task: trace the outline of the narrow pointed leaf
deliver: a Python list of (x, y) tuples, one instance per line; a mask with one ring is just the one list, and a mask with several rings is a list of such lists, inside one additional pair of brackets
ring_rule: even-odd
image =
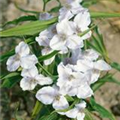
[(46, 21), (36, 21), (32, 22), (22, 25), (12, 28), (11, 28), (7, 30), (1, 31), (0, 33), (0, 37), (6, 37), (17, 36), (32, 35), (37, 34), (43, 30), (47, 28), (52, 24), (54, 24), (57, 20), (57, 18), (53, 18), (53, 19)]
[(104, 118), (108, 118), (110, 120), (116, 120), (113, 114), (103, 107), (97, 103), (95, 101), (92, 97), (90, 100), (90, 103), (93, 109), (99, 113), (100, 117)]
[(32, 15), (27, 15), (29, 16), (22, 16), (14, 20), (8, 22), (3, 25), (2, 28), (8, 25), (14, 24), (15, 25), (16, 25), (22, 22), (29, 21), (36, 21), (38, 19), (36, 17)]
[(120, 13), (114, 13), (102, 12), (90, 12), (91, 17), (94, 18), (103, 18), (116, 17), (120, 17)]
[(111, 67), (117, 70), (118, 71), (120, 71), (120, 64), (116, 63), (117, 62), (113, 62), (112, 64), (111, 62)]

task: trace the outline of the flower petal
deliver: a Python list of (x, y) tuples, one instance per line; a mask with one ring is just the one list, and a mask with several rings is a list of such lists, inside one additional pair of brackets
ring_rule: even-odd
[(16, 45), (15, 52), (21, 56), (22, 57), (28, 55), (30, 52), (29, 46), (24, 42), (22, 40), (22, 43), (21, 41), (17, 47)]
[(74, 17), (74, 22), (77, 24), (80, 29), (83, 29), (90, 25), (91, 21), (90, 17), (90, 13), (86, 10), (83, 10), (83, 11), (76, 15), (75, 19)]
[(82, 113), (79, 112), (77, 116), (77, 120), (84, 120), (85, 116), (85, 113), (81, 112)]
[(69, 21), (65, 19), (66, 20), (63, 20), (59, 23), (56, 25), (57, 33), (59, 34), (68, 36), (73, 34), (75, 32), (75, 28), (74, 30), (75, 26), (74, 22), (70, 21)]
[(59, 11), (59, 22), (60, 22), (65, 19), (69, 20), (70, 19), (74, 16), (70, 10), (65, 7), (62, 7)]
[(34, 66), (30, 69), (23, 69), (21, 73), (21, 76), (26, 77), (30, 77), (35, 78), (36, 75), (38, 75), (38, 70), (36, 66)]
[(85, 83), (81, 85), (80, 86), (78, 89), (77, 97), (82, 99), (83, 98), (84, 99), (92, 96), (93, 94), (93, 92), (89, 85), (86, 83)]
[(65, 45), (66, 41), (64, 41), (57, 35), (56, 35), (51, 39), (50, 43), (50, 47), (54, 50), (57, 50), (66, 51), (67, 49)]
[(44, 13), (40, 13), (39, 20), (49, 20), (53, 18), (54, 17), (50, 14), (46, 12)]
[(61, 97), (57, 99), (57, 97), (53, 102), (53, 108), (57, 110), (61, 110), (65, 109), (69, 107), (69, 105), (65, 97), (63, 96), (59, 96)]
[(38, 82), (38, 84), (43, 85), (48, 85), (53, 83), (51, 82), (53, 82), (51, 78), (43, 76), (41, 73), (40, 75), (38, 75), (35, 77)]
[(33, 90), (37, 84), (37, 81), (31, 78), (27, 77), (23, 78), (20, 82), (20, 87), (21, 87), (23, 91), (28, 90)]
[(92, 61), (97, 60), (98, 56), (99, 58), (99, 53), (96, 51), (92, 49), (87, 49), (83, 54), (84, 59), (86, 59)]
[(74, 108), (70, 110), (65, 113), (67, 117), (72, 118), (76, 118), (78, 113), (79, 112), (77, 108)]
[(26, 69), (29, 69), (35, 66), (36, 63), (38, 63), (37, 57), (34, 55), (27, 55), (26, 57), (22, 57), (21, 60), (21, 64), (20, 62), (21, 66), (22, 67)]
[(67, 45), (69, 49), (73, 49), (82, 48), (84, 46), (83, 41), (80, 37), (76, 35), (74, 35), (70, 36), (67, 40), (66, 45)]
[(94, 62), (94, 68), (99, 70), (103, 70), (106, 71), (111, 70), (111, 66), (108, 64), (103, 60), (99, 60), (96, 62)]
[(46, 105), (51, 104), (52, 104), (52, 103), (55, 98), (55, 92), (54, 88), (53, 88), (49, 86), (50, 87), (44, 87), (39, 90), (36, 95), (36, 98), (44, 104)]
[(6, 65), (7, 63), (7, 70), (9, 71), (13, 71), (17, 70), (20, 66), (20, 60), (18, 59), (18, 55), (14, 55), (10, 57), (9, 56), (9, 60), (8, 58)]

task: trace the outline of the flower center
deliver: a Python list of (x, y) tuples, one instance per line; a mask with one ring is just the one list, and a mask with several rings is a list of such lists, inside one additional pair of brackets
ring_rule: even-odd
[(58, 95), (54, 98), (59, 101), (60, 100), (60, 96)]
[(76, 78), (72, 75), (69, 76), (69, 81), (71, 81)]

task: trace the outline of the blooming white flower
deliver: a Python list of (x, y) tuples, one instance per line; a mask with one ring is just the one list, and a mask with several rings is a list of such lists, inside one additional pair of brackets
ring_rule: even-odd
[[(76, 15), (74, 19), (74, 21), (76, 25), (76, 33), (78, 34), (83, 32), (89, 29), (89, 27), (87, 26), (89, 26), (91, 22), (90, 13), (89, 14), (88, 10), (84, 9), (86, 10), (82, 10), (81, 12), (78, 12), (80, 13)], [(92, 33), (90, 30), (89, 32), (82, 36), (83, 41), (85, 39), (91, 38), (90, 37)]]
[(64, 5), (59, 11), (59, 22), (65, 19), (70, 20), (73, 16), (77, 14), (82, 10), (85, 9), (78, 3), (82, 1), (80, 0), (69, 0), (66, 2), (68, 3)]
[(46, 12), (44, 13), (40, 13), (39, 20), (49, 20), (53, 18), (54, 17), (50, 14)]
[(21, 75), (22, 77), (23, 75), (23, 78), (20, 82), (20, 88), (21, 86), (22, 90), (26, 91), (24, 90), (33, 90), (36, 86), (37, 84), (41, 85), (45, 85), (52, 84), (52, 79), (48, 77), (43, 76), (42, 74), (38, 74), (38, 70), (37, 67), (33, 66), (35, 67), (33, 67), (30, 69), (23, 69)]
[(24, 42), (20, 42), (18, 46), (16, 46), (15, 51), (15, 55), (12, 56), (8, 59), (6, 65), (7, 63), (7, 67), (8, 71), (13, 71), (17, 70), (20, 66), (27, 69), (33, 67), (38, 61), (35, 55), (30, 55), (30, 50), (28, 45)]
[(93, 95), (93, 91), (92, 90), (87, 82), (88, 79), (87, 79), (86, 75), (80, 72), (77, 72), (73, 71), (72, 67), (71, 67), (68, 65), (64, 66), (62, 62), (61, 64), (58, 65), (58, 72), (59, 76), (57, 84), (60, 88), (60, 92), (64, 95), (75, 96), (76, 94), (78, 98), (85, 98), (89, 97)]
[[(41, 32), (37, 38), (36, 36), (36, 40), (40, 46), (44, 46), (44, 47), (41, 52), (43, 54), (41, 55), (46, 55), (54, 51), (51, 49), (49, 43), (50, 45), (50, 41), (55, 34), (57, 33), (56, 28), (56, 24), (55, 24), (51, 26), (47, 29)], [(44, 61), (44, 64), (47, 65), (51, 64), (53, 61), (55, 57), (54, 55), (53, 57), (49, 59)]]
[(84, 120), (85, 115), (84, 110), (86, 108), (86, 104), (83, 100), (81, 103), (77, 104), (76, 104), (74, 108), (66, 112), (65, 115), (70, 118), (74, 118), (75, 119), (76, 118), (78, 120)]
[(39, 90), (36, 95), (36, 98), (44, 104), (47, 105), (52, 104), (53, 108), (57, 110), (61, 110), (65, 109), (69, 107), (69, 104), (64, 96), (59, 92), (59, 88), (56, 86), (52, 86), (54, 87), (47, 86), (49, 87), (44, 87)]
[[(90, 85), (91, 84), (97, 81), (100, 75), (100, 71), (107, 71), (111, 69), (110, 65), (108, 64), (103, 60), (97, 60), (99, 56), (99, 55), (100, 54), (95, 51), (91, 49), (89, 49), (83, 52), (80, 51), (80, 52), (73, 53), (73, 56), (72, 58), (75, 64), (74, 66), (74, 70), (85, 73), (88, 77), (88, 81)], [(73, 57), (77, 56), (79, 57), (76, 57), (76, 59)]]
[(80, 37), (73, 33), (75, 32), (74, 27), (74, 23), (70, 21), (66, 20), (64, 20), (62, 21), (56, 25), (57, 33), (51, 40), (50, 43), (50, 47), (54, 50), (59, 50), (63, 52), (63, 53), (67, 53), (68, 52), (68, 48), (71, 49), (75, 49), (79, 47), (81, 47), (79, 48), (83, 47), (83, 41)]

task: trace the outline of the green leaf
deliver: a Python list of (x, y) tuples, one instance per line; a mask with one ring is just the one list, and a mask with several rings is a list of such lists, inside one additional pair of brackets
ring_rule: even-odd
[(61, 7), (62, 6), (58, 6), (53, 8), (48, 12), (53, 13), (51, 12), (57, 13)]
[(12, 56), (15, 52), (14, 53), (14, 49), (0, 56), (0, 62), (2, 62), (6, 60), (7, 58), (8, 60), (8, 57)]
[(19, 76), (21, 74), (17, 72), (12, 72), (14, 73), (10, 73), (4, 76), (5, 77), (0, 77), (1, 80), (7, 79), (12, 77)]
[(91, 113), (86, 109), (85, 110), (85, 116), (84, 120), (94, 120)]
[[(21, 77), (19, 74), (14, 75), (16, 74), (13, 75), (15, 76), (9, 75), (8, 74), (5, 78), (4, 76), (4, 80), (0, 87), (5, 88), (12, 88), (14, 86), (20, 81)], [(10, 74), (12, 74), (11, 72)]]
[(38, 19), (36, 17), (32, 15), (27, 15), (29, 16), (22, 16), (14, 20), (8, 22), (3, 25), (2, 28), (8, 25), (12, 24), (16, 25), (22, 22), (29, 21), (36, 21)]
[(98, 112), (101, 117), (104, 118), (109, 118), (111, 120), (116, 120), (113, 114), (100, 105), (97, 103), (95, 101), (92, 97), (90, 100), (90, 103), (93, 109)]
[(7, 30), (1, 31), (0, 33), (0, 37), (6, 37), (17, 36), (32, 35), (37, 34), (47, 28), (51, 25), (54, 24), (57, 20), (57, 18), (53, 18), (53, 19), (45, 21), (36, 21), (32, 22), (22, 25), (12, 28), (11, 28)]
[(116, 17), (120, 17), (120, 13), (114, 13), (102, 12), (90, 12), (91, 17), (94, 18), (105, 18)]
[(43, 106), (43, 104), (38, 101), (36, 101), (36, 103), (32, 113), (32, 118), (36, 117), (38, 113), (39, 113)]
[(111, 62), (111, 67), (117, 70), (118, 71), (120, 71), (120, 64), (115, 62), (113, 62), (112, 64)]
[(55, 51), (51, 52), (51, 53), (47, 55), (41, 56), (38, 58), (39, 62), (41, 62), (45, 60), (49, 59), (57, 54), (59, 51)]
[(45, 116), (44, 116), (41, 118), (37, 120), (58, 120), (58, 114), (56, 113), (52, 113), (52, 114)]

